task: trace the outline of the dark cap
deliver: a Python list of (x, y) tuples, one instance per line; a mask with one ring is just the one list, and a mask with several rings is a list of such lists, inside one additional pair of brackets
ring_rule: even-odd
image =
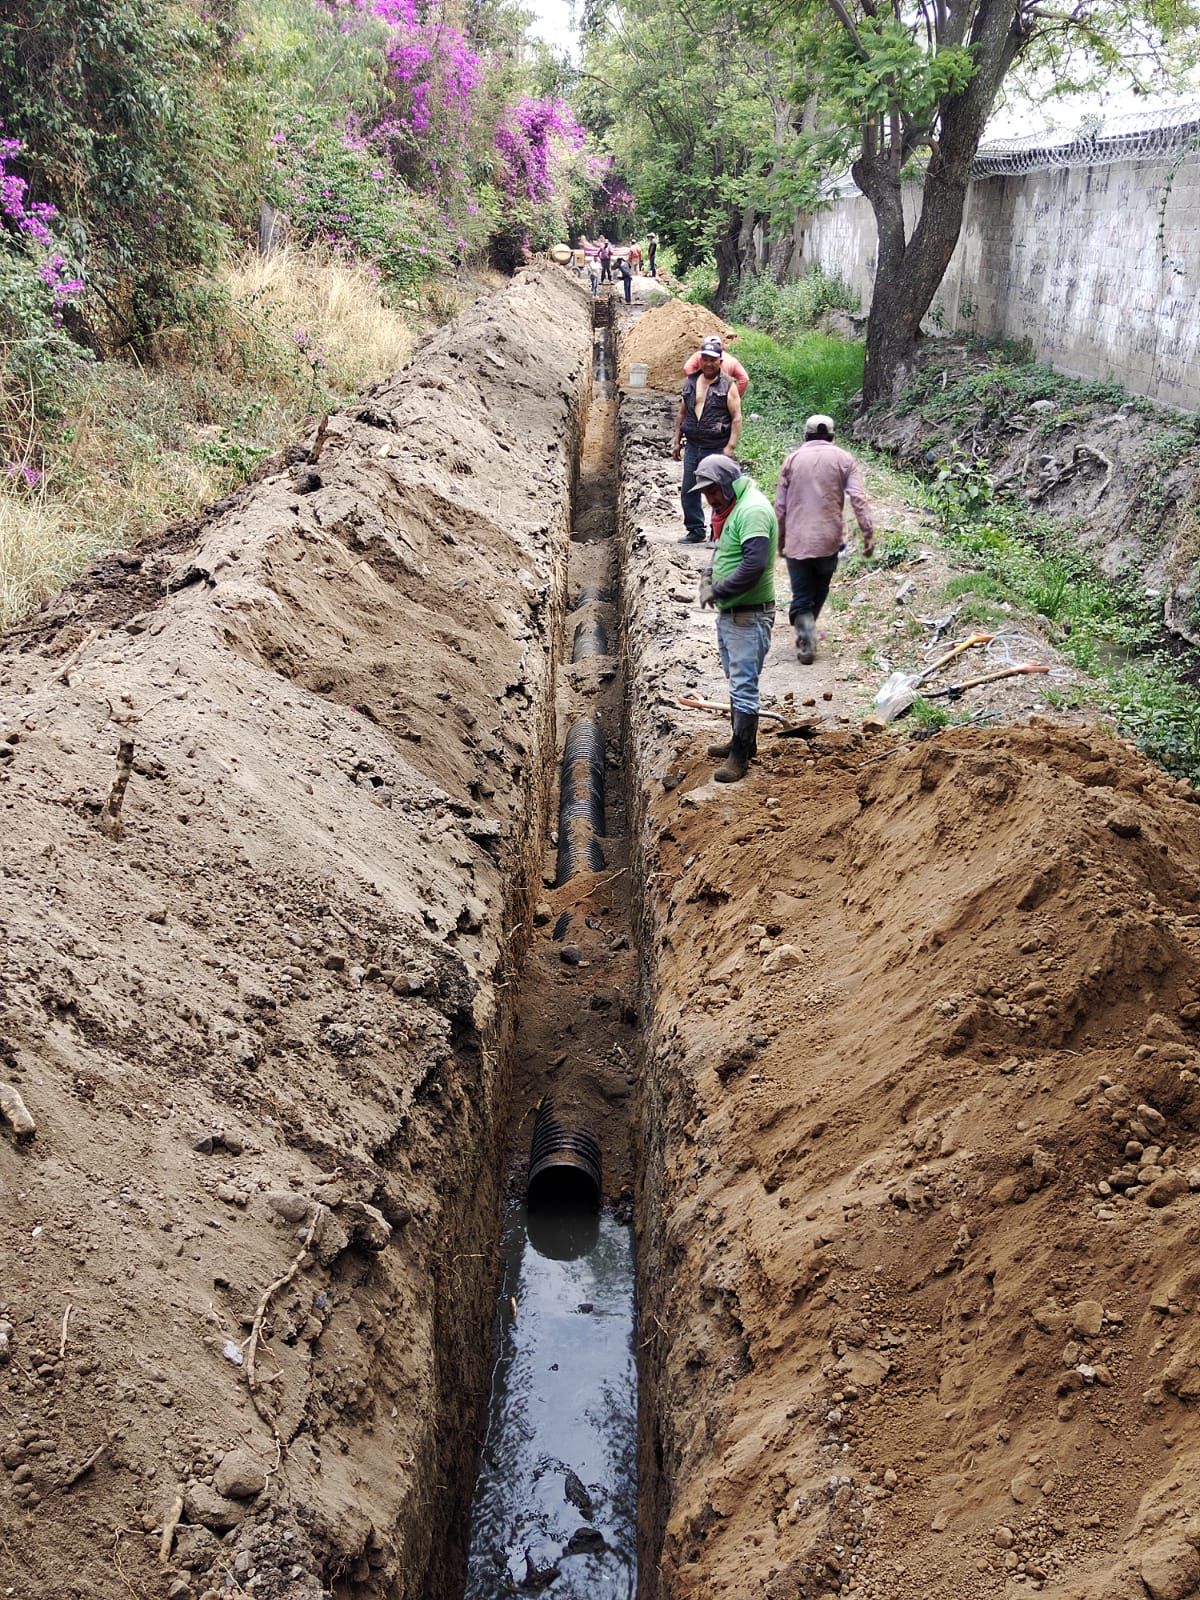
[(742, 474), (742, 469), (738, 463), (730, 457), (720, 453), (715, 453), (702, 458), (697, 468), (693, 486), (689, 492), (697, 492), (712, 485), (721, 488), (727, 495), (732, 494), (732, 485)]

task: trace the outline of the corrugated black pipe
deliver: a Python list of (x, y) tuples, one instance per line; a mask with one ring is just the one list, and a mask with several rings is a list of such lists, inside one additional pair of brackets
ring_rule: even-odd
[(527, 1197), (531, 1209), (549, 1206), (584, 1206), (595, 1210), (600, 1205), (602, 1182), (601, 1152), (598, 1140), (589, 1130), (566, 1126), (560, 1119), (552, 1103), (547, 1100), (538, 1108), (532, 1136)]
[(556, 886), (561, 886), (579, 871), (601, 871), (605, 864), (599, 840), (604, 834), (604, 798), (605, 744), (603, 731), (598, 721), (581, 719), (571, 725), (566, 737), (562, 761), (557, 855)]
[(608, 637), (604, 622), (598, 617), (593, 617), (579, 622), (575, 630), (572, 653), (572, 661), (577, 662), (594, 657), (608, 655)]

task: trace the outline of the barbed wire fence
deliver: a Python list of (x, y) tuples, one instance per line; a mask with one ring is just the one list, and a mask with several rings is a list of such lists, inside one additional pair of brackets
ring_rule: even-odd
[[(1164, 109), (1140, 111), (1113, 116), (1090, 115), (1073, 130), (1044, 130), (1027, 136), (989, 141), (981, 145), (972, 168), (972, 178), (1019, 176), (1055, 168), (1094, 167), (1135, 160), (1175, 160), (1176, 165), (1191, 152), (1200, 151), (1200, 99), (1192, 99)], [(830, 200), (854, 197), (860, 192), (848, 172), (824, 184), (823, 196)]]

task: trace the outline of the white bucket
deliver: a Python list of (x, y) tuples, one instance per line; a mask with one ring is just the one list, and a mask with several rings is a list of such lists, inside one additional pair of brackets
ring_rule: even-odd
[(646, 388), (648, 375), (648, 364), (643, 362), (630, 362), (628, 370), (628, 387), (637, 389)]

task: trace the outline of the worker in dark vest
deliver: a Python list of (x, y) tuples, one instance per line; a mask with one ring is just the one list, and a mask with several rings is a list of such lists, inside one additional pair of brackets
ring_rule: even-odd
[(677, 416), (672, 447), (673, 459), (684, 461), (681, 494), (685, 531), (681, 543), (703, 543), (705, 538), (703, 508), (699, 497), (691, 493), (697, 468), (704, 457), (716, 453), (734, 457), (742, 425), (741, 399), (735, 381), (723, 373), (721, 354), (701, 348), (699, 371), (688, 376), (683, 385), (680, 409)]

